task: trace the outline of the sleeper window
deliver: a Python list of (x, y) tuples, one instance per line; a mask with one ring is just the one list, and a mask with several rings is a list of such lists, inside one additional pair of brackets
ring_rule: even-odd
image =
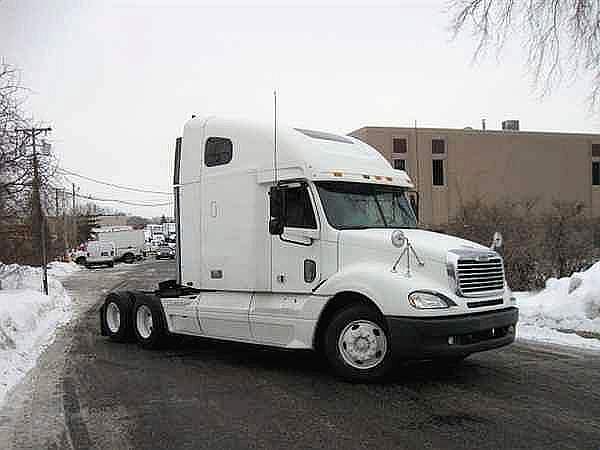
[(289, 227), (317, 229), (316, 221), (308, 191), (305, 186), (296, 187), (285, 189), (285, 199), (284, 203), (285, 207), (285, 226)]
[(229, 139), (218, 137), (209, 137), (206, 142), (205, 151), (205, 165), (210, 167), (227, 164), (232, 160), (232, 143)]

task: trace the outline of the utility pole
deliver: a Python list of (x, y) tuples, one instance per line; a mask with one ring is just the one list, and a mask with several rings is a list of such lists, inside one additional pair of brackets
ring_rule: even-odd
[(79, 247), (79, 234), (78, 221), (76, 215), (76, 187), (75, 183), (72, 183), (72, 212), (71, 216), (73, 223), (72, 222), (73, 227), (72, 230), (74, 234), (74, 242), (76, 247)]
[(64, 253), (63, 257), (66, 257), (68, 248), (67, 228), (66, 209), (66, 189), (62, 189), (62, 214), (63, 236), (63, 241)]
[(32, 203), (32, 239), (33, 247), (40, 250), (40, 262), (43, 272), (43, 277), (42, 281), (44, 294), (48, 296), (47, 261), (47, 242), (45, 218), (42, 207), (40, 195), (40, 187), (39, 172), (36, 143), (36, 136), (42, 133), (47, 134), (51, 129), (50, 127), (40, 128), (33, 127), (26, 129), (18, 129), (15, 131), (23, 133), (32, 140), (33, 164)]

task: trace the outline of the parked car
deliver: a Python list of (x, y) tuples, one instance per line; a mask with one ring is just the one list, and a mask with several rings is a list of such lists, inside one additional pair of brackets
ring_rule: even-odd
[(171, 246), (165, 245), (161, 245), (158, 249), (156, 255), (156, 259), (174, 259), (175, 257), (175, 250), (170, 247)]
[(85, 246), (81, 246), (83, 247), (77, 249), (73, 249), (70, 253), (70, 257), (71, 261), (72, 261), (79, 265), (85, 265), (86, 259), (86, 253)]
[(88, 268), (101, 265), (112, 267), (114, 266), (115, 250), (115, 244), (111, 242), (101, 241), (89, 241), (86, 246), (86, 255), (85, 266)]

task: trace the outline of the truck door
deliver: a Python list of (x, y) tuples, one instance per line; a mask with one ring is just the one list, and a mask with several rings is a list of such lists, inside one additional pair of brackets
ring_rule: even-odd
[(320, 280), (320, 266), (321, 246), (319, 225), (313, 195), (306, 183), (289, 183), (284, 191), (284, 231), (282, 235), (272, 235), (272, 269), (271, 284), (273, 292), (296, 293), (310, 293)]

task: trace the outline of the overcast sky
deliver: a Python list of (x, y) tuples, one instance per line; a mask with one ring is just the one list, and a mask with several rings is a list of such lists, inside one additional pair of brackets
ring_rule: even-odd
[[(487, 119), (488, 128), (499, 128), (502, 119), (519, 119), (523, 130), (576, 131), (600, 133), (600, 119), (589, 115), (585, 106), (586, 85), (576, 81), (540, 101), (532, 92), (519, 40), (509, 44), (499, 61), (493, 56), (478, 65), (471, 64), (474, 43), (466, 36), (452, 42), (444, 1), (424, 1), (366, 2), (287, 1), (257, 2), (148, 1), (0, 0), (0, 57), (21, 69), (23, 84), (32, 90), (25, 109), (37, 120), (52, 126), (54, 146), (63, 167), (94, 178), (156, 190), (170, 190), (174, 140), (191, 114), (230, 115), (270, 120), (272, 116), (272, 91), (277, 88), (280, 121), (296, 126), (345, 133), (366, 125), (412, 126), (417, 119), (419, 126), (462, 128), (466, 126), (480, 127), (482, 117)], [(73, 178), (79, 184), (81, 193), (142, 202), (161, 202), (165, 197), (118, 191)], [(130, 213), (152, 216), (170, 212), (170, 208), (137, 208), (106, 204)]]

